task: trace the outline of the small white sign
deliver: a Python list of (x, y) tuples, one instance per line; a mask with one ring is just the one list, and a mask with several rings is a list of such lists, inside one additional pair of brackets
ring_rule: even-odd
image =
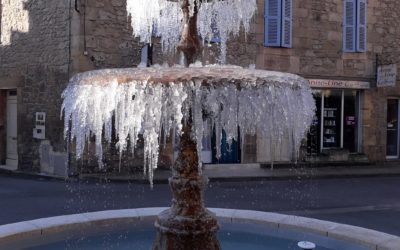
[(44, 112), (36, 112), (35, 117), (36, 117), (35, 122), (35, 127), (33, 130), (33, 138), (40, 139), (45, 139), (45, 129), (46, 113)]
[(395, 86), (396, 85), (397, 73), (397, 64), (392, 64), (390, 65), (386, 65), (378, 66), (377, 79), (377, 87)]

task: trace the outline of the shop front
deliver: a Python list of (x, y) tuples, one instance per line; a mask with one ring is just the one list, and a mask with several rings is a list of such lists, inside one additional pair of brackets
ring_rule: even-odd
[(399, 107), (400, 105), (399, 98), (389, 98), (387, 101), (387, 121), (386, 132), (387, 136), (386, 151), (386, 158), (389, 159), (398, 159), (399, 157), (399, 142), (400, 144), (399, 135), (399, 121), (398, 123), (400, 109)]
[(362, 153), (362, 126), (361, 111), (363, 95), (364, 91), (370, 88), (369, 82), (316, 79), (315, 79), (309, 79), (310, 86), (313, 90), (313, 94), (316, 102), (316, 114), (307, 139), (307, 160), (314, 161), (348, 161), (354, 156)]

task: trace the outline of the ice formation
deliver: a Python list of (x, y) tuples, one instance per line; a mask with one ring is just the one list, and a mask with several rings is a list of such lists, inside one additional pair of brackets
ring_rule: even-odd
[[(161, 37), (163, 51), (168, 52), (173, 52), (179, 42), (183, 25), (182, 21), (183, 15), (180, 5), (180, 1), (156, 0), (127, 0), (127, 10), (131, 17), (131, 21), (133, 30), (134, 37), (140, 37), (140, 41), (146, 43), (152, 43), (152, 35)], [(257, 9), (257, 4), (256, 0), (213, 0), (202, 3), (198, 0), (189, 0), (191, 8), (195, 2), (199, 6), (198, 21), (198, 31), (204, 43), (207, 42), (218, 36), (220, 43), (221, 52), (220, 61), (225, 64), (226, 58), (226, 54), (227, 42), (230, 36), (238, 36), (241, 26), (247, 34), (250, 28), (250, 22)]]
[[(133, 151), (141, 134), (144, 141), (144, 169), (152, 181), (153, 171), (157, 166), (159, 148), (161, 133), (168, 137), (171, 131), (175, 131), (179, 135), (182, 130), (183, 122), (188, 119), (191, 109), (194, 130), (192, 135), (197, 144), (198, 155), (200, 156), (205, 120), (210, 121), (216, 133), (217, 142), (221, 140), (222, 131), (225, 130), (228, 141), (238, 140), (238, 126), (242, 137), (247, 134), (271, 137), (271, 150), (279, 144), (284, 136), (289, 136), (291, 142), (288, 150), (296, 158), (300, 144), (313, 118), (315, 105), (311, 92), (306, 80), (295, 75), (229, 66), (213, 66), (184, 68), (177, 66), (168, 68), (157, 67), (138, 69), (118, 69), (93, 71), (79, 74), (73, 77), (63, 94), (63, 104), (65, 128), (64, 135), (75, 141), (77, 158), (81, 157), (91, 136), (95, 136), (96, 152), (100, 166), (102, 166), (103, 142), (112, 143), (112, 131), (114, 127), (118, 147), (121, 153), (129, 148)], [(216, 143), (218, 157), (221, 153), (220, 143)]]

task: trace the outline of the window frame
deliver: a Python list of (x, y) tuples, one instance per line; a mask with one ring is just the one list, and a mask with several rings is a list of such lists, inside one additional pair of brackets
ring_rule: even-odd
[[(342, 48), (344, 53), (363, 53), (367, 51), (367, 27), (368, 5), (367, 0), (343, 0), (343, 14), (342, 25), (343, 29), (342, 34), (343, 41)], [(353, 21), (352, 25), (348, 24), (347, 20), (348, 18), (346, 5), (351, 2), (353, 6)], [(347, 43), (348, 41), (347, 30), (349, 27), (353, 29), (351, 34), (353, 38), (352, 43), (352, 48), (348, 48)], [(364, 15), (361, 15), (360, 7), (363, 2), (365, 5)], [(361, 37), (360, 27), (364, 29), (364, 37), (362, 38)], [(364, 44), (364, 48), (363, 49), (360, 43), (361, 39), (363, 40)], [(360, 20), (362, 16), (365, 20)]]
[[(264, 47), (279, 48), (293, 48), (293, 40), (292, 36), (293, 32), (293, 0), (264, 0)], [(278, 20), (277, 21), (277, 33), (275, 34), (277, 38), (277, 42), (271, 42), (269, 38), (269, 21), (274, 19)], [(277, 1), (277, 10), (278, 14), (277, 16), (269, 15), (269, 11), (270, 1)], [(289, 37), (289, 42), (285, 41), (285, 26), (284, 28), (285, 22), (290, 18)], [(290, 1), (290, 17), (285, 16), (285, 1)]]

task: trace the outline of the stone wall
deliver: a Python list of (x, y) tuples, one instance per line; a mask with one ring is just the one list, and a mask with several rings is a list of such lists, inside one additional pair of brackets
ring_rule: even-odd
[(32, 135), (35, 117), (35, 112), (46, 112), (47, 116), (46, 125), (46, 138), (50, 140), (56, 151), (65, 151), (62, 130), (63, 124), (60, 119), (61, 93), (67, 83), (69, 64), (69, 1), (49, 0), (1, 0), (2, 7), (1, 24), (0, 67), (0, 89), (18, 89), (18, 145), (19, 169), (39, 170), (39, 151), (40, 140), (34, 139)]
[(84, 71), (91, 69), (130, 67), (137, 66), (140, 62), (140, 50), (143, 45), (139, 44), (138, 40), (133, 39), (130, 21), (127, 15), (126, 6), (126, 0), (87, 0), (85, 6), (85, 1), (79, 1), (80, 5), (79, 8), (80, 13), (74, 13), (80, 17), (80, 31), (79, 33), (80, 45), (75, 52), (84, 57), (78, 67), (78, 71)]
[[(264, 0), (258, 0), (258, 12), (254, 18), (250, 34), (245, 37), (243, 33), (239, 38), (233, 39), (228, 43), (227, 64), (246, 66), (255, 63), (257, 68), (294, 73), (307, 78), (319, 78), (370, 81), (374, 86), (376, 74), (376, 59), (378, 54), (380, 63), (395, 62), (398, 57), (398, 28), (396, 16), (400, 13), (395, 0), (387, 0), (383, 1), (373, 0), (368, 1), (367, 53), (343, 53), (343, 0), (311, 0), (293, 1), (293, 45), (291, 49), (266, 47), (263, 43), (264, 39)], [(119, 0), (108, 1), (102, 0), (88, 0), (86, 8), (86, 18), (80, 12), (80, 45), (77, 50), (79, 55), (74, 61), (80, 62), (76, 70), (81, 71), (97, 68), (114, 67), (128, 67), (138, 65), (140, 58), (140, 49), (143, 45), (131, 37), (131, 30), (129, 21), (126, 17), (125, 0)], [(400, 95), (399, 90), (395, 88), (378, 89), (374, 88), (364, 92), (364, 97), (362, 110), (363, 136), (363, 150), (371, 161), (385, 160), (386, 133), (386, 98), (389, 93), (393, 96)], [(154, 38), (154, 52), (153, 59), (154, 63), (162, 64), (167, 61), (170, 65), (179, 61), (178, 55), (163, 54), (159, 42)], [(216, 63), (219, 55), (219, 44), (205, 45), (202, 59), (203, 63)], [(253, 161), (255, 153), (251, 154), (246, 148), (244, 157), (244, 161)], [(245, 143), (247, 148), (256, 148), (254, 140)], [(83, 57), (84, 50), (89, 53)], [(85, 38), (81, 37), (85, 29)], [(82, 13), (84, 6), (79, 6)], [(87, 44), (82, 44), (85, 39)]]
[[(256, 16), (255, 25), (256, 43), (258, 47), (257, 58), (257, 66), (264, 69), (275, 70), (299, 74), (305, 77), (317, 77), (351, 79), (370, 79), (375, 77), (375, 55), (376, 51), (382, 48), (381, 45), (375, 44), (371, 39), (367, 39), (368, 45), (368, 52), (364, 53), (343, 53), (342, 48), (342, 43), (343, 1), (339, 0), (304, 0), (300, 1), (293, 1), (293, 39), (292, 48), (263, 47), (264, 35), (264, 16), (260, 13)], [(375, 19), (370, 17), (372, 13), (372, 4), (369, 5), (368, 30), (368, 36), (372, 33), (372, 29)], [(264, 1), (258, 1), (259, 11), (264, 9)]]
[[(1, 0), (0, 89), (18, 88), (18, 145), (20, 169), (38, 170), (40, 163), (39, 149), (42, 141), (32, 138), (35, 112), (47, 112), (46, 131), (46, 144), (40, 148), (51, 148), (51, 152), (65, 152), (66, 148), (62, 133), (63, 124), (59, 118), (61, 101), (60, 95), (70, 76), (77, 72), (105, 68), (133, 67), (139, 64), (141, 44), (133, 36), (126, 10), (126, 0), (96, 0), (78, 1), (77, 10), (74, 5), (75, 1), (43, 0)], [(264, 0), (258, 0), (258, 11), (251, 27), (251, 34), (231, 40), (228, 45), (227, 63), (244, 66), (255, 64), (257, 68), (295, 73), (308, 78), (319, 78), (375, 81), (377, 54), (379, 63), (397, 63), (399, 56), (400, 31), (398, 27), (400, 8), (396, 0), (368, 0), (368, 35), (367, 53), (342, 53), (342, 30), (343, 0), (309, 0), (293, 1), (293, 48), (264, 48)], [(386, 131), (386, 100), (388, 96), (400, 98), (400, 86), (365, 90), (362, 110), (363, 124), (363, 150), (372, 161), (381, 161), (385, 159)], [(160, 43), (155, 38), (153, 61), (160, 64), (167, 61), (171, 64), (178, 63), (178, 55), (162, 54)], [(204, 47), (203, 63), (215, 63), (219, 55), (219, 44)], [(248, 138), (243, 159), (246, 163), (256, 159), (256, 138)], [(162, 157), (169, 164), (172, 150), (170, 143)], [(119, 160), (115, 148), (111, 147), (107, 150), (112, 157), (107, 158)], [(94, 164), (95, 160), (88, 157), (87, 161)], [(89, 145), (88, 152), (92, 152), (93, 148)], [(136, 154), (143, 154), (139, 149)]]
[(344, 53), (342, 48), (343, 30), (343, 0), (311, 0), (293, 1), (293, 45), (291, 49), (267, 47), (263, 47), (264, 31), (264, 24), (263, 15), (264, 1), (258, 0), (259, 12), (254, 22), (254, 29), (256, 37), (257, 55), (256, 63), (258, 68), (288, 72), (298, 74), (306, 78), (318, 78), (370, 81), (373, 88), (364, 92), (362, 111), (363, 136), (363, 151), (372, 162), (385, 161), (386, 151), (386, 111), (387, 97), (400, 97), (400, 87), (398, 83), (396, 87), (376, 88), (376, 81), (377, 59), (380, 64), (397, 63), (400, 53), (400, 30), (399, 22), (400, 8), (397, 0), (368, 0), (367, 29), (367, 53)]
[[(398, 18), (400, 14), (400, 7), (397, 0), (384, 0), (382, 1), (369, 1), (369, 18), (371, 21), (368, 28), (368, 40), (373, 44), (372, 51), (377, 57), (378, 64), (390, 64), (397, 63), (398, 67), (398, 72), (400, 72), (400, 19)], [(385, 160), (386, 153), (387, 105), (387, 97), (400, 98), (400, 78), (398, 74), (396, 87), (389, 87), (375, 88), (366, 92), (365, 96), (363, 113), (364, 117), (364, 148), (365, 152), (372, 160), (380, 162)]]

